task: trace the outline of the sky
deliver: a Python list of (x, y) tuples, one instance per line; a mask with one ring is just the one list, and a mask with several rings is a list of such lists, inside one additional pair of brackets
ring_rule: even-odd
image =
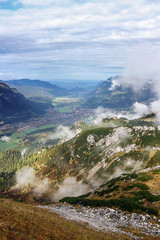
[(111, 76), (121, 75), (126, 66), (129, 56), (140, 46), (147, 44), (149, 51), (155, 49), (159, 51), (160, 47), (160, 1), (156, 0), (94, 0), (0, 0), (0, 79), (4, 80), (25, 78), (46, 80), (46, 81), (67, 79), (72, 80), (104, 80)]

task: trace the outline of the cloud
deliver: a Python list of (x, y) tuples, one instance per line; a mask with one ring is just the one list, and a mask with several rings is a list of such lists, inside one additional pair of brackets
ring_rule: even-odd
[(63, 2), (60, 0), (44, 0), (46, 1), (42, 0), (19, 0), (20, 3), (26, 6), (38, 6), (36, 7), (44, 6), (42, 7), (52, 5), (57, 5), (64, 6), (75, 2), (71, 0), (63, 0)]
[[(159, 39), (160, 35), (159, 22), (159, 2), (152, 2), (141, 0), (135, 3), (135, 1), (118, 0), (112, 1), (100, 1), (96, 0), (90, 1), (81, 1), (67, 0), (63, 1), (57, 0), (32, 0), (20, 0), (21, 5), (19, 9), (12, 11), (9, 9), (0, 9), (0, 63), (1, 67), (0, 71), (15, 76), (16, 78), (25, 77), (45, 79), (62, 78), (81, 79), (104, 79), (108, 76), (121, 73), (121, 68), (124, 67), (127, 54), (134, 48), (136, 43), (140, 41), (149, 41), (152, 47), (156, 45), (159, 50)], [(12, 32), (8, 31), (12, 28)]]
[(24, 149), (21, 151), (21, 157), (23, 158), (25, 156), (27, 149), (28, 148)]
[(81, 182), (82, 181), (78, 182), (75, 177), (69, 177), (67, 178), (66, 178), (62, 184), (61, 186), (60, 184), (58, 191), (53, 194), (52, 199), (52, 200), (57, 202), (58, 201), (63, 198), (69, 196), (71, 197), (72, 196), (74, 197), (82, 195), (88, 192), (89, 188), (89, 186), (88, 185)]
[(38, 184), (33, 190), (34, 195), (38, 196), (36, 197), (41, 197), (43, 194), (49, 190), (49, 179), (47, 178), (45, 178), (38, 183)]
[[(131, 114), (120, 112), (114, 111), (110, 109), (99, 106), (94, 112), (94, 115), (90, 122), (92, 124), (102, 124), (102, 120), (106, 118), (110, 119), (113, 118), (125, 118), (130, 120), (139, 118), (144, 110), (145, 106), (144, 108), (145, 105), (140, 103), (135, 103), (133, 106), (133, 108), (135, 112), (134, 114), (130, 113)], [(109, 123), (106, 123), (108, 127), (116, 127), (117, 125), (116, 126), (114, 122), (110, 121)], [(139, 107), (143, 107), (143, 111), (139, 109), (141, 108)], [(147, 109), (147, 106), (146, 107)]]
[(69, 127), (67, 126), (59, 125), (56, 129), (54, 133), (50, 134), (46, 135), (48, 136), (41, 137), (38, 141), (41, 145), (41, 143), (45, 144), (48, 140), (53, 140), (62, 139), (62, 141), (68, 141), (77, 135), (80, 131), (79, 129), (77, 130), (73, 130)]
[(146, 105), (141, 103), (135, 102), (133, 105), (133, 110), (138, 116), (142, 117), (150, 113), (149, 107)]
[(34, 169), (30, 167), (23, 167), (22, 169), (17, 172), (16, 177), (16, 187), (23, 187), (34, 182), (36, 178), (35, 175)]
[(160, 48), (155, 45), (154, 47), (148, 42), (143, 42), (141, 43), (136, 45), (129, 54), (126, 61), (125, 67), (122, 74), (121, 78), (119, 80), (119, 84), (124, 87), (132, 87), (135, 91), (139, 91), (143, 89), (148, 83), (150, 88), (156, 93), (159, 98), (160, 94), (160, 89), (159, 91), (160, 79), (159, 81), (160, 73), (159, 65), (160, 57)]
[(3, 136), (0, 138), (0, 142), (1, 141), (8, 143), (11, 141), (11, 138), (7, 136)]

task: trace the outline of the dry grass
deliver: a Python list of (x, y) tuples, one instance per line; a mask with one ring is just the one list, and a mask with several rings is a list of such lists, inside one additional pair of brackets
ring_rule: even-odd
[(67, 221), (59, 217), (57, 214), (49, 212), (48, 210), (42, 209), (32, 205), (17, 202), (7, 199), (0, 199), (0, 240), (61, 240), (111, 240), (116, 238), (116, 240), (123, 240), (121, 239), (128, 240), (132, 238), (122, 235), (109, 233), (99, 232), (95, 231), (87, 226), (87, 224), (82, 224), (71, 221)]

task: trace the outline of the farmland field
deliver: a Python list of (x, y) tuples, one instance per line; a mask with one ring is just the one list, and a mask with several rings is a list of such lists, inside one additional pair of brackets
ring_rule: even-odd
[(74, 112), (76, 108), (80, 107), (80, 103), (81, 99), (79, 98), (73, 98), (63, 97), (61, 98), (57, 98), (53, 99), (52, 105), (54, 106), (56, 111), (63, 113), (70, 113)]

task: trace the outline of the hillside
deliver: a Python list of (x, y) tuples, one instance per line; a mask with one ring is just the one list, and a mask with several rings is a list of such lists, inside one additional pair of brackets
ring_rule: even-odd
[[(56, 146), (48, 148), (43, 147), (34, 153), (23, 158), (21, 158), (21, 154), (16, 151), (9, 150), (8, 152), (1, 153), (0, 157), (1, 161), (1, 172), (9, 174), (18, 170), (27, 165), (33, 167), (36, 175), (39, 176), (39, 180), (46, 178), (48, 179), (50, 186), (48, 193), (48, 197), (50, 198), (50, 194), (53, 195), (52, 199), (59, 200), (61, 196), (56, 195), (56, 188), (58, 188), (63, 181), (69, 177), (74, 177), (71, 179), (71, 186), (74, 187), (80, 182), (79, 189), (80, 187), (79, 195), (90, 191), (94, 191), (98, 187), (112, 178), (119, 176), (124, 173), (130, 173), (142, 170), (149, 167), (153, 167), (159, 164), (160, 144), (160, 129), (147, 119), (141, 119), (129, 121), (126, 119), (119, 120), (119, 127), (118, 124), (117, 119), (111, 119), (107, 122), (100, 126), (90, 126), (82, 123), (77, 125), (79, 133), (68, 141), (67, 139), (62, 141)], [(33, 189), (37, 186), (38, 182), (34, 183), (34, 180), (29, 191), (29, 195), (31, 194)], [(12, 166), (10, 162), (10, 155), (15, 162)], [(107, 127), (114, 123), (115, 120), (116, 127)], [(3, 163), (5, 158), (5, 165)]]
[(44, 103), (39, 104), (35, 102), (27, 100), (25, 97), (14, 88), (10, 88), (6, 83), (2, 82), (0, 82), (0, 119), (6, 122), (22, 121), (30, 118), (34, 116), (38, 116), (40, 114), (44, 113), (45, 109), (50, 106), (43, 104)]
[(49, 82), (37, 80), (23, 79), (19, 79), (21, 80), (9, 80), (6, 82), (10, 85), (8, 86), (15, 88), (25, 96), (26, 98), (30, 98), (31, 100), (40, 101), (45, 102), (43, 101), (48, 101), (54, 97), (59, 97), (68, 95), (68, 91), (65, 89), (57, 86), (57, 85), (49, 83)]
[[(38, 240), (47, 240), (51, 239), (62, 240), (80, 240), (84, 239), (93, 240), (108, 240), (115, 236), (119, 240), (121, 240), (123, 236), (122, 234), (118, 234), (97, 232), (95, 230), (91, 229), (84, 224), (67, 221), (58, 216), (57, 214), (49, 212), (47, 210), (39, 208), (35, 206), (27, 204), (15, 202), (11, 200), (0, 199), (0, 213), (1, 211), (0, 220), (0, 233), (1, 239), (8, 239), (13, 240), (18, 239), (29, 240), (27, 239)], [(125, 239), (131, 239), (130, 237), (126, 236)]]
[[(81, 122), (76, 122), (68, 132), (68, 137), (61, 139), (58, 144), (52, 147), (42, 147), (32, 154), (22, 156), (20, 151), (15, 149), (9, 150), (0, 154), (0, 196), (4, 198), (10, 198), (16, 201), (31, 204), (42, 204), (40, 208), (45, 208), (48, 214), (55, 212), (59, 214), (64, 218), (84, 222), (97, 229), (118, 234), (120, 234), (120, 239), (132, 239), (136, 237), (143, 237), (143, 239), (159, 239), (160, 233), (159, 219), (160, 209), (160, 191), (159, 187), (160, 181), (160, 127), (154, 123), (154, 115), (147, 115), (149, 116), (133, 120), (128, 120), (124, 118), (116, 118), (104, 119), (100, 125), (91, 125)], [(75, 207), (64, 204), (47, 206), (57, 201), (74, 205)], [(28, 212), (30, 206), (26, 204)], [(107, 225), (105, 220), (103, 219), (107, 219)]]
[(120, 85), (112, 84), (115, 82), (119, 79), (118, 75), (117, 77), (113, 77), (109, 78), (105, 81), (101, 82), (96, 89), (89, 94), (87, 100), (86, 98), (85, 106), (86, 106), (90, 108), (97, 108), (98, 106), (102, 106), (106, 108), (124, 110), (130, 109), (131, 106), (136, 102), (143, 102), (147, 103), (156, 98), (154, 92), (152, 92), (150, 84), (146, 84), (141, 91), (137, 92), (136, 92), (131, 88), (130, 87), (124, 88), (124, 87)]
[(29, 109), (28, 102), (23, 95), (17, 92), (16, 89), (11, 88), (6, 84), (2, 82), (0, 82), (0, 109), (1, 113), (5, 113), (3, 114), (10, 112), (12, 113), (17, 112), (22, 112), (24, 108), (25, 109)]
[(34, 115), (33, 109), (31, 106), (30, 102), (21, 94), (14, 88), (10, 88), (8, 85), (3, 82), (0, 82), (0, 114), (1, 120), (6, 121), (12, 121), (20, 119), (28, 119), (33, 113)]

